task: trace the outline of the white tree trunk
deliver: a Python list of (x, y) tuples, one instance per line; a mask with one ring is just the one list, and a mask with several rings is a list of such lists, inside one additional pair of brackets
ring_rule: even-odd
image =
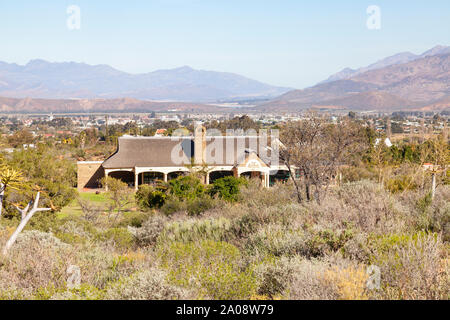
[(22, 219), (19, 225), (7, 242), (3, 250), (3, 255), (7, 255), (8, 252), (11, 247), (15, 242), (16, 241), (18, 236), (32, 217), (36, 212), (45, 211), (49, 211), (52, 209), (48, 208), (38, 208), (38, 204), (40, 196), (40, 195), (39, 191), (36, 196), (36, 198), (33, 203), (33, 206), (30, 212), (26, 213), (29, 209), (31, 202), (30, 203), (26, 208), (22, 210), (22, 209), (15, 207), (21, 212), (22, 218)]

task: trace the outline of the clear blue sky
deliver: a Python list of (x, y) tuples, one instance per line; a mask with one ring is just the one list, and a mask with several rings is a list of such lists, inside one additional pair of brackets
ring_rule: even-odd
[[(0, 61), (24, 64), (31, 59), (39, 58), (51, 61), (74, 61), (92, 64), (108, 64), (123, 71), (139, 73), (188, 65), (194, 68), (238, 73), (270, 84), (300, 88), (312, 85), (345, 67), (359, 67), (367, 65), (383, 57), (404, 51), (420, 53), (438, 44), (450, 45), (450, 0), (413, 1), (394, 0), (338, 0), (307, 1), (295, 0), (141, 0), (114, 1), (98, 0), (2, 0), (0, 4)], [(366, 27), (367, 15), (366, 10), (369, 5), (378, 5), (381, 9), (381, 30), (370, 30)], [(81, 10), (81, 29), (70, 31), (65, 24), (68, 16), (66, 12), (68, 5), (78, 5)]]

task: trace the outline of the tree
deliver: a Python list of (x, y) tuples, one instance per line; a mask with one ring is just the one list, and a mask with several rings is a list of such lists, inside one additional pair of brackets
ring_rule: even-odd
[(382, 186), (384, 181), (384, 170), (388, 162), (388, 151), (386, 146), (384, 142), (383, 142), (381, 138), (378, 143), (374, 146), (372, 150), (371, 157), (373, 163), (376, 167), (378, 172), (378, 182), (380, 186)]
[(3, 202), (6, 189), (9, 188), (18, 190), (18, 189), (21, 185), (23, 181), (23, 177), (21, 172), (17, 170), (12, 169), (7, 166), (4, 166), (0, 167), (0, 217), (2, 216)]
[(350, 162), (353, 156), (359, 152), (365, 141), (364, 137), (363, 128), (353, 121), (347, 119), (335, 124), (331, 124), (322, 119), (316, 117), (312, 117), (308, 120), (289, 123), (281, 130), (281, 140), (282, 144), (280, 151), (281, 160), (287, 165), (290, 171), (300, 170), (303, 175), (301, 182), (302, 186), (296, 180), (294, 174), (290, 174), (296, 189), (299, 202), (303, 201), (302, 193), (302, 187), (304, 188), (304, 193), (308, 201), (313, 199), (320, 202), (322, 192), (326, 191), (329, 185), (336, 176), (338, 172), (339, 167)]
[[(38, 192), (35, 199), (30, 201), (27, 206), (23, 210), (16, 206), (17, 210), (21, 213), (21, 221), (19, 225), (7, 242), (3, 250), (3, 255), (7, 255), (8, 251), (15, 242), (18, 236), (23, 229), (36, 212), (46, 211), (50, 211), (50, 208), (38, 208), (38, 205), (40, 197), (40, 192)], [(31, 211), (30, 209), (31, 206)]]
[(8, 165), (12, 168), (19, 170), (23, 173), (23, 177), (27, 180), (29, 185), (38, 185), (41, 192), (41, 199), (47, 205), (53, 206), (58, 209), (62, 208), (67, 205), (75, 198), (77, 193), (74, 188), (76, 185), (76, 165), (72, 162), (58, 155), (57, 150), (39, 144), (36, 149), (15, 151), (8, 160)]
[(131, 192), (127, 184), (118, 179), (107, 176), (101, 180), (102, 185), (107, 188), (108, 192), (107, 193), (109, 198), (111, 202), (110, 211), (109, 209), (111, 215), (116, 210), (116, 215), (113, 221), (116, 221), (118, 217), (123, 211), (126, 206), (130, 203), (130, 196)]
[(24, 129), (14, 133), (12, 136), (8, 137), (8, 142), (12, 147), (16, 148), (21, 146), (25, 144), (29, 144), (33, 143), (34, 139), (34, 138), (31, 132), (25, 129)]

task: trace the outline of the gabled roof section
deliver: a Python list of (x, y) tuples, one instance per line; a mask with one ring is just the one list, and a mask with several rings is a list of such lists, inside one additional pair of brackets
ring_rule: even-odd
[(247, 158), (249, 154), (254, 153), (264, 162), (270, 166), (271, 148), (266, 145), (268, 141), (262, 141), (262, 138), (257, 136), (215, 136), (206, 138), (206, 164), (215, 164), (221, 166), (236, 166), (242, 163)]
[(193, 139), (190, 137), (176, 139), (170, 138), (140, 137), (120, 137), (118, 140), (118, 150), (104, 162), (102, 166), (106, 169), (145, 167), (178, 167), (190, 164), (193, 156)]

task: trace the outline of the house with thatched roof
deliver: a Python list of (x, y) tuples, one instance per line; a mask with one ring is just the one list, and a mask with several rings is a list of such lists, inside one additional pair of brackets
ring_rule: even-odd
[(193, 136), (165, 137), (141, 137), (125, 136), (118, 139), (117, 151), (104, 161), (78, 162), (78, 187), (80, 191), (86, 188), (98, 188), (101, 177), (108, 176), (120, 179), (136, 189), (143, 184), (150, 184), (157, 180), (168, 181), (193, 171), (201, 171), (204, 176), (204, 183), (209, 184), (222, 177), (229, 176), (255, 178), (260, 179), (263, 186), (268, 187), (277, 180), (286, 180), (290, 174), (288, 168), (279, 161), (278, 153), (279, 141), (276, 137), (259, 135), (249, 136), (208, 136), (205, 127), (197, 126)]

